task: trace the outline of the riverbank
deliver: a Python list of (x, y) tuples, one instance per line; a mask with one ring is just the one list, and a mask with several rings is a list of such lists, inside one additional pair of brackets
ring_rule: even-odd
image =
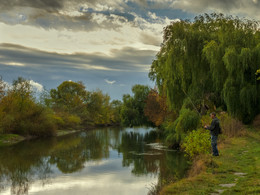
[(260, 194), (260, 129), (252, 129), (248, 128), (240, 137), (226, 138), (219, 143), (220, 157), (213, 157), (209, 155), (201, 156), (194, 161), (188, 176), (181, 180), (164, 187), (159, 194), (232, 194)]
[(1, 146), (11, 145), (17, 143), (26, 139), (25, 137), (17, 135), (18, 134), (0, 134), (0, 146)]
[[(19, 142), (30, 139), (36, 138), (38, 137), (30, 137), (32, 136), (26, 137), (15, 134), (0, 134), (0, 146), (7, 146), (19, 143)], [(57, 137), (63, 136), (74, 133), (81, 131), (82, 130), (58, 130), (56, 134)]]
[[(12, 145), (18, 143), (22, 141), (32, 139), (37, 138), (39, 137), (33, 136), (29, 136), (25, 137), (17, 134), (0, 134), (0, 146), (7, 146)], [(56, 137), (64, 136), (66, 135), (75, 133), (81, 131), (85, 131), (92, 130), (98, 128), (102, 128), (107, 127), (109, 126), (105, 126), (101, 125), (103, 126), (89, 126), (81, 129), (75, 130), (71, 129), (67, 130), (57, 130), (55, 135), (53, 136)], [(109, 127), (120, 127), (120, 125), (116, 125), (118, 124), (114, 125), (110, 125)]]

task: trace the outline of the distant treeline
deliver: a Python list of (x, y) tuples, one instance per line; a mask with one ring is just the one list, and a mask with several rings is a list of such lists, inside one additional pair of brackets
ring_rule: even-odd
[(123, 101), (115, 100), (111, 101), (109, 95), (103, 93), (99, 90), (93, 91), (87, 91), (86, 88), (82, 82), (65, 81), (56, 88), (49, 91), (44, 91), (37, 99), (29, 81), (20, 77), (16, 80), (14, 80), (12, 86), (7, 86), (5, 82), (0, 78), (0, 133), (13, 133), (28, 136), (51, 136), (56, 134), (56, 130), (85, 129), (91, 128), (99, 126), (118, 125), (130, 126), (151, 125), (151, 124), (144, 115), (144, 109), (149, 91), (151, 90), (148, 86), (138, 85), (133, 86), (132, 90), (134, 95), (132, 97), (128, 94), (123, 96)]

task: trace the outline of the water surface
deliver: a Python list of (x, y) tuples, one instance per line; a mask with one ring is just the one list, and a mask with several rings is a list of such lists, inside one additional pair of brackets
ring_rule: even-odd
[(0, 194), (23, 194), (52, 195), (60, 194), (64, 195), (97, 194), (126, 194), (145, 195), (156, 186), (161, 184), (166, 181), (179, 179), (183, 176), (187, 167), (187, 162), (183, 155), (176, 151), (169, 150), (161, 144), (156, 131), (150, 128), (128, 128), (124, 129), (114, 128), (104, 128), (86, 132), (82, 132), (57, 138), (53, 138), (25, 141), (15, 145), (7, 147), (0, 147)]

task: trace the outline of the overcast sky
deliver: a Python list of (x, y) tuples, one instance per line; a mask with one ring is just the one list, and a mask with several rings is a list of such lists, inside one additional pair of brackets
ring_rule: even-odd
[(192, 19), (199, 14), (214, 12), (260, 20), (260, 0), (254, 0), (108, 0), (104, 1), (98, 0), (0, 0), (0, 74), (6, 82), (10, 83), (19, 76), (31, 80), (31, 84), (40, 90), (44, 87), (48, 89), (55, 88), (62, 82), (66, 80), (81, 81), (85, 84), (88, 90), (94, 90), (98, 88), (110, 95), (112, 99), (121, 99), (123, 94), (130, 93), (133, 84), (146, 84), (153, 87), (153, 83), (148, 78), (149, 69), (152, 62), (160, 48), (163, 28), (171, 22), (181, 19)]

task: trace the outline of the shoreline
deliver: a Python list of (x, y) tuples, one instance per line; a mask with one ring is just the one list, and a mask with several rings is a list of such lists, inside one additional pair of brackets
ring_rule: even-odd
[(216, 157), (209, 155), (202, 155), (197, 157), (193, 162), (191, 168), (188, 172), (188, 176), (180, 180), (165, 186), (161, 189), (160, 194), (213, 194), (232, 194), (236, 193), (245, 194), (260, 194), (260, 129), (252, 129), (248, 128), (241, 136), (222, 139), (219, 144), (220, 156)]
[[(36, 139), (41, 137), (33, 136), (23, 136), (16, 134), (0, 134), (0, 147), (3, 146), (10, 146), (26, 140)], [(82, 131), (86, 131), (93, 130), (93, 129), (102, 127), (104, 126), (89, 126), (83, 129), (75, 130), (57, 130), (56, 135), (50, 136), (51, 137), (59, 137), (75, 133)], [(118, 125), (111, 125), (108, 127), (115, 126), (115, 127)], [(109, 126), (105, 126), (103, 127), (107, 127)]]

